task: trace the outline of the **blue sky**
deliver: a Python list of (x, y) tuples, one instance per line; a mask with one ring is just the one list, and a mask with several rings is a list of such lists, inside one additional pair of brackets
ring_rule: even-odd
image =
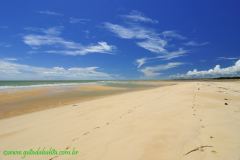
[(240, 76), (240, 30), (240, 2), (236, 0), (205, 0), (199, 1), (181, 0), (130, 0), (107, 0), (92, 0), (84, 1), (70, 0), (32, 1), (28, 0), (24, 1), (2, 0), (0, 8), (0, 79), (118, 79), (153, 79), (205, 77)]

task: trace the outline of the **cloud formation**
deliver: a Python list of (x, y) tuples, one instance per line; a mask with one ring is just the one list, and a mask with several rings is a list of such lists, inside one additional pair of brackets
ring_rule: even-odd
[(160, 37), (158, 33), (151, 29), (143, 27), (139, 25), (133, 25), (126, 27), (122, 25), (114, 24), (107, 22), (105, 23), (104, 24), (105, 28), (112, 32), (120, 38), (125, 39), (134, 39), (139, 41), (135, 43), (139, 46), (151, 52), (156, 53), (162, 53), (166, 51), (166, 49), (167, 41)]
[(23, 80), (42, 80), (57, 79), (80, 80), (84, 80), (89, 79), (87, 80), (102, 79), (113, 79), (114, 76), (110, 74), (103, 72), (99, 71), (99, 67), (94, 67), (96, 66), (90, 67), (75, 67), (71, 68), (55, 67), (50, 68), (42, 67), (38, 67), (22, 64), (16, 63), (12, 61), (4, 59), (0, 59), (0, 79), (3, 80), (19, 80), (20, 77)]
[(176, 32), (176, 31), (169, 30), (167, 31), (163, 31), (161, 34), (166, 38), (171, 38), (183, 40), (188, 39), (186, 37)]
[(210, 44), (208, 43), (210, 42), (203, 42), (199, 43), (201, 42), (191, 41), (189, 41), (183, 44), (186, 46), (198, 47), (203, 46)]
[(160, 38), (151, 38), (144, 41), (138, 42), (137, 41), (137, 45), (151, 52), (156, 53), (165, 53), (167, 52), (165, 46), (167, 45), (167, 41), (164, 40)]
[(158, 23), (158, 21), (145, 16), (144, 14), (138, 11), (134, 10), (132, 11), (128, 14), (126, 15), (122, 15), (122, 17), (126, 19), (134, 22), (138, 22), (151, 23)]
[[(155, 30), (151, 28), (144, 26), (140, 23), (128, 23), (124, 25), (109, 23), (111, 22), (106, 22), (105, 24), (104, 22), (104, 27), (108, 30), (113, 33), (118, 37), (124, 39), (131, 39), (135, 40), (136, 45), (150, 52), (150, 53), (154, 53), (158, 55), (158, 56), (148, 58), (144, 57), (140, 58), (136, 60), (137, 67), (139, 68), (145, 64), (146, 63), (156, 59), (168, 60), (180, 57), (188, 53), (186, 50), (181, 47), (178, 47), (178, 49), (173, 49), (171, 42), (171, 40), (178, 40), (182, 41), (187, 39), (186, 37), (172, 30), (162, 31), (164, 32), (159, 33)], [(152, 19), (145, 16), (144, 17), (142, 13), (136, 11), (124, 16), (125, 18), (130, 21), (141, 22), (151, 22)]]
[(239, 59), (239, 57), (218, 57), (217, 60), (235, 60)]
[(157, 32), (156, 34), (153, 30), (145, 28), (139, 25), (136, 25), (126, 26), (115, 24), (109, 22), (105, 22), (104, 25), (104, 27), (115, 34), (120, 38), (127, 39), (142, 39), (157, 38)]
[(183, 56), (187, 53), (189, 53), (189, 51), (181, 48), (179, 50), (170, 52), (168, 54), (156, 56), (154, 57), (148, 57), (140, 58), (136, 60), (137, 68), (139, 68), (143, 66), (143, 65), (152, 61), (159, 60), (169, 60), (179, 57)]
[(240, 59), (237, 61), (236, 61), (234, 65), (225, 68), (221, 68), (221, 66), (220, 65), (216, 65), (214, 68), (207, 70), (197, 71), (199, 70), (195, 69), (191, 71), (189, 71), (185, 74), (177, 75), (173, 76), (173, 78), (213, 78), (218, 77), (231, 76), (229, 77), (236, 76), (240, 76)]
[[(163, 60), (165, 61), (184, 56), (191, 51), (189, 51), (177, 45), (182, 44), (182, 41), (186, 41), (188, 38), (184, 36), (173, 30), (167, 30), (162, 32), (158, 32), (151, 28), (145, 26), (147, 25), (142, 25), (142, 22), (149, 23), (155, 23), (158, 21), (153, 21), (153, 19), (147, 17), (140, 13), (136, 12), (128, 14), (123, 17), (131, 23), (121, 24), (115, 24), (108, 22), (104, 23), (104, 27), (108, 30), (113, 33), (118, 37), (122, 39), (131, 39), (135, 40), (136, 45), (150, 52), (150, 53), (154, 53), (154, 57), (142, 57), (135, 60), (135, 64), (137, 65), (138, 71), (144, 74), (145, 77), (155, 77), (160, 75), (164, 71), (172, 68), (176, 68), (184, 63), (174, 62), (168, 63), (164, 65), (150, 66), (142, 68), (145, 64), (158, 60)], [(175, 44), (172, 44), (173, 40)], [(181, 41), (181, 43), (178, 42)]]
[(72, 41), (66, 40), (60, 36), (62, 28), (52, 27), (53, 28), (43, 29), (37, 29), (43, 33), (35, 34), (28, 34), (23, 36), (23, 42), (28, 45), (34, 49), (37, 49), (41, 47), (45, 47), (47, 46), (51, 48), (46, 50), (43, 52), (52, 53), (57, 53), (67, 55), (73, 55), (73, 56), (90, 54), (91, 53), (102, 53), (111, 54), (116, 47), (112, 45), (110, 45), (106, 42), (102, 41), (98, 42), (95, 44), (83, 45), (79, 43)]
[(145, 77), (149, 78), (153, 78), (158, 76), (162, 74), (161, 71), (163, 71), (178, 67), (179, 66), (184, 64), (185, 63), (177, 62), (171, 62), (166, 64), (154, 66), (148, 67), (143, 68), (139, 70), (139, 71), (143, 73)]

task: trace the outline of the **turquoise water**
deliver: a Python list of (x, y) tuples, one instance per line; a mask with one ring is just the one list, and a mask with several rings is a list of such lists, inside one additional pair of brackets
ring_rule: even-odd
[(136, 83), (136, 81), (113, 81), (107, 80), (109, 81), (97, 80), (36, 80), (32, 81), (26, 80), (28, 81), (0, 81), (0, 90), (3, 89), (11, 89), (20, 88), (39, 87), (58, 86), (69, 86), (74, 85), (93, 84), (106, 85), (108, 86), (134, 89), (135, 88), (149, 87), (152, 85), (146, 84)]
[(0, 81), (0, 89), (15, 88), (28, 87), (45, 86), (51, 86), (68, 85), (78, 85), (88, 83), (96, 83), (100, 81), (92, 80), (44, 80), (46, 81), (40, 80), (39, 81), (35, 80), (33, 81)]

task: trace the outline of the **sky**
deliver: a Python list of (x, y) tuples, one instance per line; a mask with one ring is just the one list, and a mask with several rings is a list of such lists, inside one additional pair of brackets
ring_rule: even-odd
[(185, 0), (83, 0), (50, 0), (33, 1), (1, 0), (0, 6), (0, 80), (43, 80), (68, 79), (75, 80), (136, 79), (204, 78), (228, 76), (240, 76), (240, 0), (203, 0), (199, 1)]

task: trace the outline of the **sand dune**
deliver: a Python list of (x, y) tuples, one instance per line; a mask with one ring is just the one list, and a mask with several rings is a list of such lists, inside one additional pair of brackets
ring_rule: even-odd
[(217, 82), (205, 81), (207, 82), (179, 82), (175, 85), (162, 87), (110, 96), (98, 99), (65, 106), (9, 118), (0, 120), (0, 159), (21, 159), (19, 155), (9, 156), (3, 155), (3, 151), (8, 150), (22, 150), (37, 149), (38, 147), (53, 148), (60, 150), (76, 150), (80, 152), (76, 155), (43, 155), (27, 156), (26, 159), (35, 159), (60, 160), (64, 159), (81, 160), (188, 160), (228, 160), (240, 160), (240, 85), (239, 81)]

